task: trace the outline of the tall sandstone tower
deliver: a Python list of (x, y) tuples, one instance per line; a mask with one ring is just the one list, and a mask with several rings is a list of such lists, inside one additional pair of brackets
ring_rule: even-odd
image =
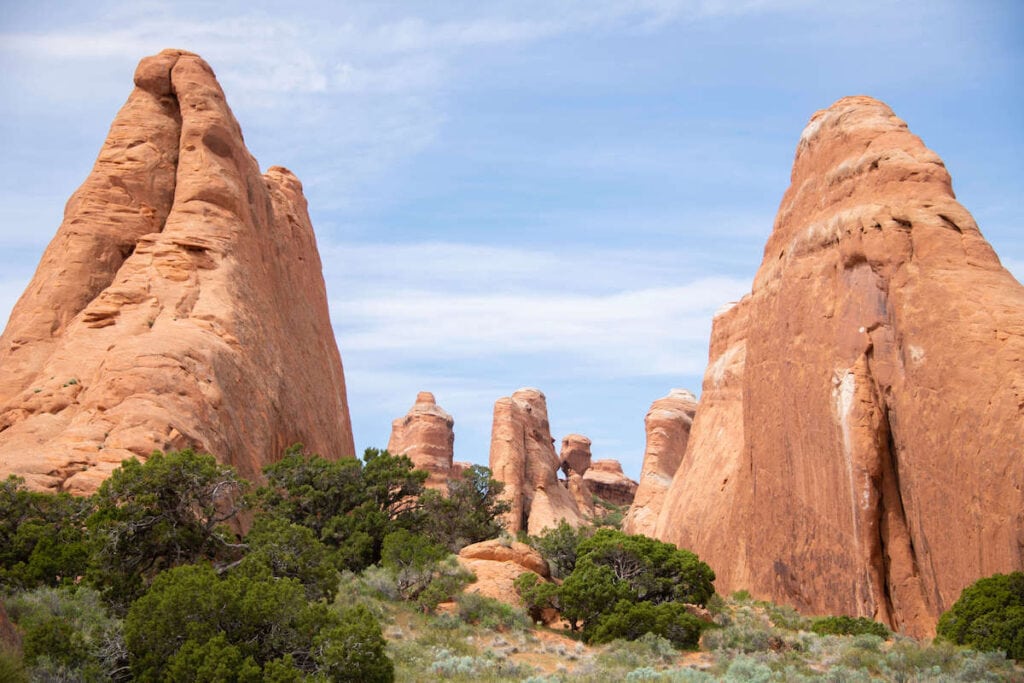
[(300, 182), (286, 168), (272, 167), (261, 175), (211, 68), (198, 56), (177, 49), (141, 60), (135, 74), (135, 88), (114, 121), (91, 174), (67, 203), (64, 219), (0, 339), (0, 475), (19, 474), (35, 489), (91, 493), (126, 457), (145, 457), (154, 450), (190, 447), (213, 453), (251, 479), (295, 441), (328, 457), (354, 455), (342, 365), (330, 323), (321, 265)]
[(789, 190), (785, 193), (750, 294), (714, 320), (709, 363), (687, 450), (661, 508), (654, 535), (697, 552), (716, 572), (720, 592), (741, 589), (812, 612), (870, 616), (916, 636), (933, 633), (937, 619), (977, 577), (1024, 568), (1024, 289), (1002, 265), (970, 215), (955, 199), (946, 167), (885, 104), (867, 97), (850, 97), (816, 113), (800, 137)]

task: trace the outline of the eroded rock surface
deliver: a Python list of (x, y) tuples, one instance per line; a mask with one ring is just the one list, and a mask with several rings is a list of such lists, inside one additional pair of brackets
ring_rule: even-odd
[(623, 529), (626, 533), (652, 535), (667, 492), (686, 450), (693, 420), (697, 407), (697, 398), (690, 392), (683, 389), (672, 389), (668, 395), (653, 402), (645, 418), (646, 444), (640, 478), (633, 502), (623, 522)]
[(392, 430), (387, 449), (392, 455), (407, 455), (417, 469), (426, 470), (430, 475), (426, 482), (427, 487), (446, 491), (449, 477), (462, 473), (460, 469), (453, 473), (454, 419), (437, 404), (434, 395), (429, 392), (419, 392), (415, 403), (406, 415), (393, 421)]
[(562, 519), (576, 527), (584, 520), (571, 493), (558, 479), (559, 459), (555, 452), (549, 426), (545, 395), (536, 389), (520, 389), (509, 397), (501, 398), (495, 403), (489, 464), (494, 478), (505, 484), (504, 496), (511, 502), (511, 509), (507, 517), (507, 530), (513, 534), (524, 529), (533, 536), (544, 529), (556, 527)]
[(741, 588), (810, 613), (840, 613), (869, 616), (915, 635), (932, 634), (938, 616), (956, 600), (962, 588), (980, 577), (1024, 567), (1024, 289), (1002, 265), (968, 213), (955, 199), (946, 167), (885, 104), (866, 97), (851, 97), (815, 114), (800, 138), (791, 178), (750, 295), (714, 319), (709, 364), (687, 451), (670, 488), (656, 528), (657, 537), (694, 550), (715, 569), (720, 593)]
[(582, 480), (587, 489), (600, 498), (614, 505), (621, 506), (631, 505), (634, 500), (638, 484), (625, 475), (619, 462), (613, 459), (594, 460), (583, 476)]
[(588, 437), (578, 434), (569, 434), (563, 438), (559, 457), (561, 470), (567, 477), (572, 473), (583, 476), (590, 467), (592, 460), (591, 446), (592, 442)]
[[(507, 543), (499, 539), (473, 544), (462, 549), (457, 558), (461, 565), (476, 575), (477, 580), (466, 587), (465, 593), (477, 593), (519, 608), (521, 605), (518, 593), (515, 589), (514, 582), (520, 575), (529, 572), (537, 574), (541, 580), (550, 580), (550, 571), (547, 563), (539, 553), (528, 545), (517, 542)], [(551, 620), (557, 619), (557, 615), (550, 615)]]
[(184, 446), (211, 452), (251, 479), (295, 441), (327, 457), (354, 456), (342, 366), (330, 323), (320, 261), (299, 180), (285, 168), (273, 167), (261, 175), (211, 68), (195, 54), (169, 49), (139, 62), (133, 91), (115, 119), (91, 174), (67, 204), (64, 219), (0, 339), (0, 475), (20, 474), (32, 488), (90, 493), (126, 458)]

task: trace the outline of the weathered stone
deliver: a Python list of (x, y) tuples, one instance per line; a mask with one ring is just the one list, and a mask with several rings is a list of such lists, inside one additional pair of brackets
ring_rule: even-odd
[(595, 495), (611, 504), (621, 506), (628, 506), (633, 502), (638, 484), (625, 475), (619, 462), (613, 459), (594, 460), (591, 466), (582, 477), (584, 485)]
[(626, 533), (652, 535), (667, 492), (686, 450), (692, 424), (697, 407), (697, 399), (691, 392), (681, 389), (672, 389), (668, 395), (653, 402), (645, 418), (646, 444), (641, 473), (633, 503), (623, 522), (623, 529)]
[[(499, 540), (491, 540), (466, 546), (459, 552), (458, 561), (465, 568), (475, 574), (477, 580), (466, 587), (465, 593), (477, 593), (519, 608), (521, 604), (518, 594), (514, 587), (514, 581), (524, 573), (531, 572), (537, 574), (542, 581), (550, 580), (550, 571), (547, 563), (539, 553), (526, 544), (515, 542), (509, 543)], [(557, 620), (557, 614), (552, 614), (552, 620)]]
[(419, 392), (415, 403), (406, 415), (393, 421), (392, 430), (387, 449), (392, 455), (407, 455), (417, 468), (429, 472), (429, 477), (426, 482), (427, 487), (446, 491), (449, 477), (453, 476), (454, 419), (437, 405), (433, 394), (429, 392)]
[(196, 55), (177, 49), (141, 60), (135, 76), (136, 87), (116, 117), (91, 174), (67, 204), (64, 219), (0, 339), (0, 474), (24, 476), (31, 488), (90, 493), (125, 459), (161, 450), (189, 447), (213, 453), (251, 479), (295, 441), (327, 457), (354, 456), (342, 366), (330, 323), (321, 266), (300, 183), (286, 168), (272, 167), (262, 176), (210, 67)]
[(568, 477), (572, 472), (583, 476), (590, 467), (592, 459), (591, 446), (591, 441), (588, 437), (578, 434), (571, 434), (563, 437), (559, 459), (561, 470)]
[(853, 96), (815, 114), (799, 141), (792, 175), (750, 295), (715, 319), (708, 370), (688, 449), (671, 486), (656, 529), (657, 537), (694, 550), (715, 569), (720, 593), (741, 588), (810, 613), (842, 613), (872, 617), (917, 636), (932, 633), (938, 616), (977, 578), (1024, 567), (1024, 470), (1020, 467), (1024, 434), (1024, 288), (1003, 267), (968, 212), (956, 201), (945, 165), (881, 101)]
[(539, 534), (543, 529), (556, 527), (562, 519), (577, 527), (583, 520), (575, 501), (569, 491), (558, 479), (559, 459), (555, 453), (548, 420), (545, 396), (537, 389), (520, 389), (508, 397), (499, 399), (495, 404), (490, 453), (490, 468), (495, 479), (505, 484), (504, 496), (510, 501), (511, 509), (507, 517), (507, 528), (512, 534), (524, 529), (532, 535)]
[(575, 501), (583, 519), (592, 520), (595, 514), (594, 494), (590, 488), (584, 481), (583, 476), (574, 472), (570, 472), (566, 481), (567, 488)]

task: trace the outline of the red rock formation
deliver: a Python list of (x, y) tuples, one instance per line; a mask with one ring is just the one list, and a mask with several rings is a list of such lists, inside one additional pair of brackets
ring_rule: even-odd
[(437, 405), (433, 394), (429, 392), (419, 392), (414, 405), (404, 417), (394, 420), (387, 450), (394, 455), (406, 455), (411, 459), (417, 469), (426, 470), (430, 475), (426, 483), (427, 487), (446, 491), (449, 477), (452, 476), (454, 436), (453, 428), (454, 420), (450, 415)]
[(667, 492), (685, 452), (697, 404), (696, 398), (690, 391), (674, 388), (666, 397), (654, 401), (645, 418), (646, 444), (640, 479), (633, 502), (623, 522), (623, 529), (626, 533), (652, 535)]
[(538, 534), (545, 528), (556, 527), (563, 518), (572, 525), (579, 525), (582, 521), (581, 514), (570, 492), (558, 479), (559, 458), (555, 453), (547, 415), (545, 395), (535, 389), (520, 389), (508, 397), (499, 399), (495, 404), (490, 453), (490, 468), (495, 479), (505, 484), (505, 494), (512, 506), (507, 518), (507, 528), (512, 534), (524, 529), (531, 534)]
[(588, 437), (578, 434), (569, 434), (563, 438), (559, 457), (561, 470), (568, 476), (572, 473), (583, 475), (590, 468), (592, 459), (591, 446), (591, 441)]
[(321, 266), (300, 183), (286, 168), (272, 167), (262, 176), (210, 67), (196, 55), (174, 49), (142, 60), (135, 74), (135, 89), (115, 119), (91, 174), (67, 204), (64, 220), (0, 338), (0, 475), (19, 474), (34, 488), (89, 493), (127, 457), (148, 455), (155, 449), (195, 448), (213, 453), (251, 478), (296, 440), (329, 457), (354, 455), (342, 367), (330, 323)]
[(966, 210), (956, 202), (945, 166), (882, 102), (855, 96), (815, 114), (800, 138), (792, 175), (750, 296), (715, 319), (708, 370), (687, 453), (675, 477), (657, 526), (656, 536), (694, 550), (715, 569), (721, 592), (741, 588), (808, 612), (866, 615), (916, 635), (932, 633), (938, 615), (956, 600), (962, 588), (979, 577), (1024, 567), (1024, 470), (1020, 469), (1024, 436), (1024, 288), (1003, 267)]
[[(475, 575), (477, 580), (466, 587), (465, 593), (477, 593), (519, 608), (521, 604), (518, 593), (515, 589), (514, 582), (520, 575), (529, 572), (537, 574), (541, 580), (550, 580), (550, 571), (547, 563), (539, 553), (528, 545), (517, 542), (507, 543), (499, 539), (477, 543), (467, 546), (460, 551), (458, 558), (460, 564)], [(546, 621), (556, 621), (558, 617), (557, 612), (549, 615)]]
[(606, 501), (615, 505), (622, 506), (631, 505), (634, 499), (638, 487), (638, 483), (626, 477), (619, 462), (613, 459), (595, 460), (582, 478), (584, 484), (593, 494)]

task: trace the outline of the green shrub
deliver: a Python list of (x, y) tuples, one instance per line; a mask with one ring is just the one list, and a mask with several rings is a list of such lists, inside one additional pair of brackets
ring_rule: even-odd
[(439, 562), (448, 554), (446, 548), (434, 543), (428, 538), (405, 529), (400, 529), (385, 536), (383, 540), (381, 564), (393, 574), (399, 594), (405, 599), (414, 599), (429, 585)]
[(564, 579), (575, 569), (577, 555), (577, 547), (581, 541), (591, 536), (595, 530), (591, 527), (575, 527), (562, 520), (557, 527), (546, 529), (540, 536), (530, 537), (528, 541), (544, 558), (548, 562), (552, 575), (556, 578)]
[(22, 659), (16, 652), (8, 650), (0, 645), (0, 681), (12, 683), (29, 683), (30, 679)]
[(503, 515), (511, 509), (511, 504), (501, 496), (505, 484), (494, 479), (489, 468), (474, 464), (462, 472), (460, 477), (448, 481), (446, 496), (434, 491), (426, 491), (421, 498), (424, 516), (428, 521), (421, 530), (433, 540), (455, 554), (466, 545), (498, 537), (503, 530)]
[(811, 622), (811, 630), (820, 635), (849, 635), (872, 634), (887, 639), (892, 634), (886, 626), (865, 617), (851, 617), (845, 616), (832, 616), (817, 618)]
[(354, 683), (391, 683), (394, 679), (394, 666), (385, 653), (386, 642), (383, 637), (379, 623), (364, 605), (356, 605), (342, 611), (339, 625), (321, 632), (315, 636), (314, 642), (318, 652), (318, 671), (333, 681), (350, 681)]
[[(694, 642), (693, 626), (696, 621), (682, 616), (685, 612), (682, 602), (703, 605), (714, 593), (712, 570), (689, 551), (641, 535), (629, 535), (610, 529), (600, 529), (577, 545), (575, 566), (558, 590), (557, 598), (561, 613), (573, 630), (581, 629), (584, 640), (589, 641), (595, 638), (636, 637), (646, 625), (666, 635), (669, 628), (672, 633), (671, 638), (682, 647), (691, 647)], [(674, 607), (654, 608), (665, 603), (673, 603)], [(605, 629), (600, 625), (607, 619), (611, 621)], [(630, 604), (646, 606), (633, 609)]]
[(89, 574), (92, 581), (103, 588), (105, 597), (120, 613), (144, 591), (147, 584), (162, 570), (205, 560), (227, 563), (240, 557), (243, 549), (226, 525), (242, 508), (241, 496), (247, 485), (230, 466), (219, 464), (214, 457), (185, 450), (164, 454), (155, 451), (143, 464), (134, 459), (125, 461), (101, 486), (96, 495), (96, 511), (87, 521), (96, 545)]
[(13, 595), (6, 599), (10, 619), (23, 630), (24, 662), (32, 669), (33, 677), (44, 678), (42, 671), (62, 670), (71, 678), (112, 677), (126, 665), (127, 659), (120, 622), (109, 615), (98, 593), (91, 588), (81, 586), (55, 588), (43, 587)]
[(454, 556), (450, 556), (444, 560), (436, 564), (430, 581), (416, 600), (417, 604), (426, 612), (433, 612), (440, 603), (448, 601), (459, 595), (465, 586), (476, 579), (474, 575), (460, 565)]
[(29, 491), (25, 488), (23, 479), (12, 476), (0, 482), (0, 585), (18, 589), (27, 589), (42, 585), (53, 586), (72, 583), (84, 573), (88, 565), (89, 549), (86, 542), (84, 521), (93, 510), (93, 499), (74, 497), (67, 494), (48, 494)]
[(529, 615), (534, 622), (538, 622), (542, 620), (544, 610), (558, 608), (558, 586), (553, 583), (541, 580), (539, 576), (532, 572), (525, 572), (514, 580), (513, 585)]
[(678, 654), (672, 643), (662, 637), (651, 634), (645, 634), (634, 641), (618, 640), (611, 642), (604, 651), (597, 655), (597, 664), (605, 671), (604, 678), (611, 680), (615, 677), (613, 672), (617, 670), (630, 671), (647, 667), (661, 667), (673, 661)]
[(655, 604), (648, 602), (633, 603), (628, 601), (620, 601), (611, 612), (603, 615), (593, 630), (590, 640), (596, 644), (618, 639), (634, 640), (646, 634), (656, 635), (664, 638), (680, 649), (696, 649), (705, 624), (688, 612), (684, 604), (675, 602)]
[(466, 593), (456, 597), (459, 617), (466, 623), (480, 626), (492, 630), (520, 630), (529, 628), (532, 624), (525, 614), (509, 605), (494, 599), (475, 593)]
[(940, 617), (937, 629), (938, 635), (955, 643), (970, 646), (976, 649), (1002, 651), (1015, 660), (1024, 660), (1024, 572), (1014, 572), (1007, 575), (999, 574), (979, 580), (963, 590), (960, 597), (949, 610)]
[(331, 460), (304, 452), (301, 443), (288, 448), (281, 460), (263, 469), (269, 483), (255, 492), (254, 502), (264, 513), (309, 528), (321, 542), (335, 550), (339, 568), (359, 571), (379, 561), (385, 536), (399, 529), (418, 529), (424, 522), (420, 501), (427, 472), (416, 470), (409, 458), (370, 448), (365, 450), (362, 460), (347, 457)]
[(365, 606), (359, 605), (336, 612), (323, 603), (307, 603), (303, 585), (296, 579), (275, 577), (269, 573), (237, 572), (220, 577), (209, 565), (188, 565), (160, 573), (148, 591), (131, 606), (125, 621), (125, 636), (130, 654), (133, 677), (144, 680), (191, 680), (210, 676), (212, 680), (230, 670), (237, 680), (272, 678), (283, 680), (299, 674), (327, 677), (331, 680), (390, 681), (391, 664), (384, 654), (384, 642), (378, 622)]
[(329, 602), (333, 601), (338, 589), (339, 575), (329, 549), (320, 542), (311, 530), (283, 519), (263, 516), (257, 518), (246, 540), (248, 550), (239, 567), (242, 572), (252, 571), (258, 573), (262, 567), (276, 577), (297, 579), (304, 586), (306, 598), (313, 601), (325, 599)]
[(706, 649), (718, 651), (728, 651), (742, 653), (752, 653), (769, 651), (773, 643), (777, 642), (779, 637), (775, 630), (766, 624), (756, 622), (744, 621), (708, 631), (703, 637), (703, 645)]

